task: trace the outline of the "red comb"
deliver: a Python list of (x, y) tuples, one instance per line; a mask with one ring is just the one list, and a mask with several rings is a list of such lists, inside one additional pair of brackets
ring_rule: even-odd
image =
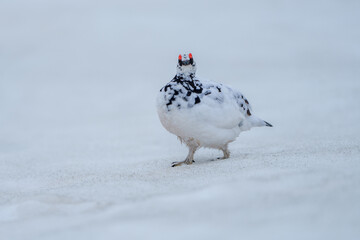
[(193, 58), (192, 54), (190, 53), (189, 52), (189, 57), (190, 59)]
[(178, 57), (179, 60), (183, 60), (182, 59), (181, 53)]

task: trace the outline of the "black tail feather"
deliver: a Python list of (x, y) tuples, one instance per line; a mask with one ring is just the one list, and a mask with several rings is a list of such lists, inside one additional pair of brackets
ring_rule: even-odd
[(267, 127), (273, 127), (271, 124), (265, 121), (264, 121)]

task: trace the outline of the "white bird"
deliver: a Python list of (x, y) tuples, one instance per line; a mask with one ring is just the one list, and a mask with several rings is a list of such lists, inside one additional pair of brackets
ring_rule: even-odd
[(200, 79), (195, 76), (196, 70), (196, 64), (191, 53), (187, 54), (179, 55), (178, 60), (176, 76), (160, 90), (157, 99), (157, 111), (161, 122), (165, 129), (176, 136), (189, 147), (189, 151), (188, 155), (184, 161), (176, 162), (172, 162), (172, 167), (178, 166), (184, 164), (192, 164), (195, 151), (202, 147), (222, 150), (224, 156), (220, 159), (226, 159), (230, 157), (230, 153), (228, 149), (228, 144), (233, 141), (239, 136), (240, 132), (248, 130), (254, 127), (266, 126), (273, 127), (269, 123), (253, 115), (249, 102), (240, 92), (222, 84), (207, 80)]

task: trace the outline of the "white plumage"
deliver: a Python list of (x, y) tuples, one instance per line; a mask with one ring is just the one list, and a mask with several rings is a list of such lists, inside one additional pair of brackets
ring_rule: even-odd
[(270, 126), (272, 125), (258, 118), (253, 115), (248, 101), (240, 92), (225, 85), (207, 80), (199, 79), (195, 76), (196, 70), (196, 64), (191, 54), (179, 55), (176, 77), (161, 89), (157, 99), (157, 109), (160, 120), (165, 129), (177, 136), (183, 142), (189, 147), (189, 153), (186, 159), (180, 162), (174, 162), (172, 166), (177, 166), (183, 164), (191, 164), (194, 162), (193, 157), (196, 150), (202, 147), (213, 148), (222, 150), (224, 154), (223, 159), (229, 158), (230, 154), (228, 148), (228, 144), (236, 139), (241, 132), (257, 126)]

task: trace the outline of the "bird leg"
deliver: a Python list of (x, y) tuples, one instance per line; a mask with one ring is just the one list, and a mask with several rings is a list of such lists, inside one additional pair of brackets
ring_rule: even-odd
[(226, 145), (222, 148), (219, 149), (222, 150), (224, 155), (223, 156), (222, 158), (220, 157), (217, 159), (228, 159), (230, 156), (230, 151), (228, 150), (228, 146)]
[(196, 151), (198, 147), (196, 146), (187, 146), (189, 147), (189, 151), (188, 155), (184, 161), (174, 162), (172, 163), (172, 167), (179, 166), (185, 163), (185, 164), (189, 165), (193, 163), (194, 162), (196, 162), (193, 159), (195, 151)]

